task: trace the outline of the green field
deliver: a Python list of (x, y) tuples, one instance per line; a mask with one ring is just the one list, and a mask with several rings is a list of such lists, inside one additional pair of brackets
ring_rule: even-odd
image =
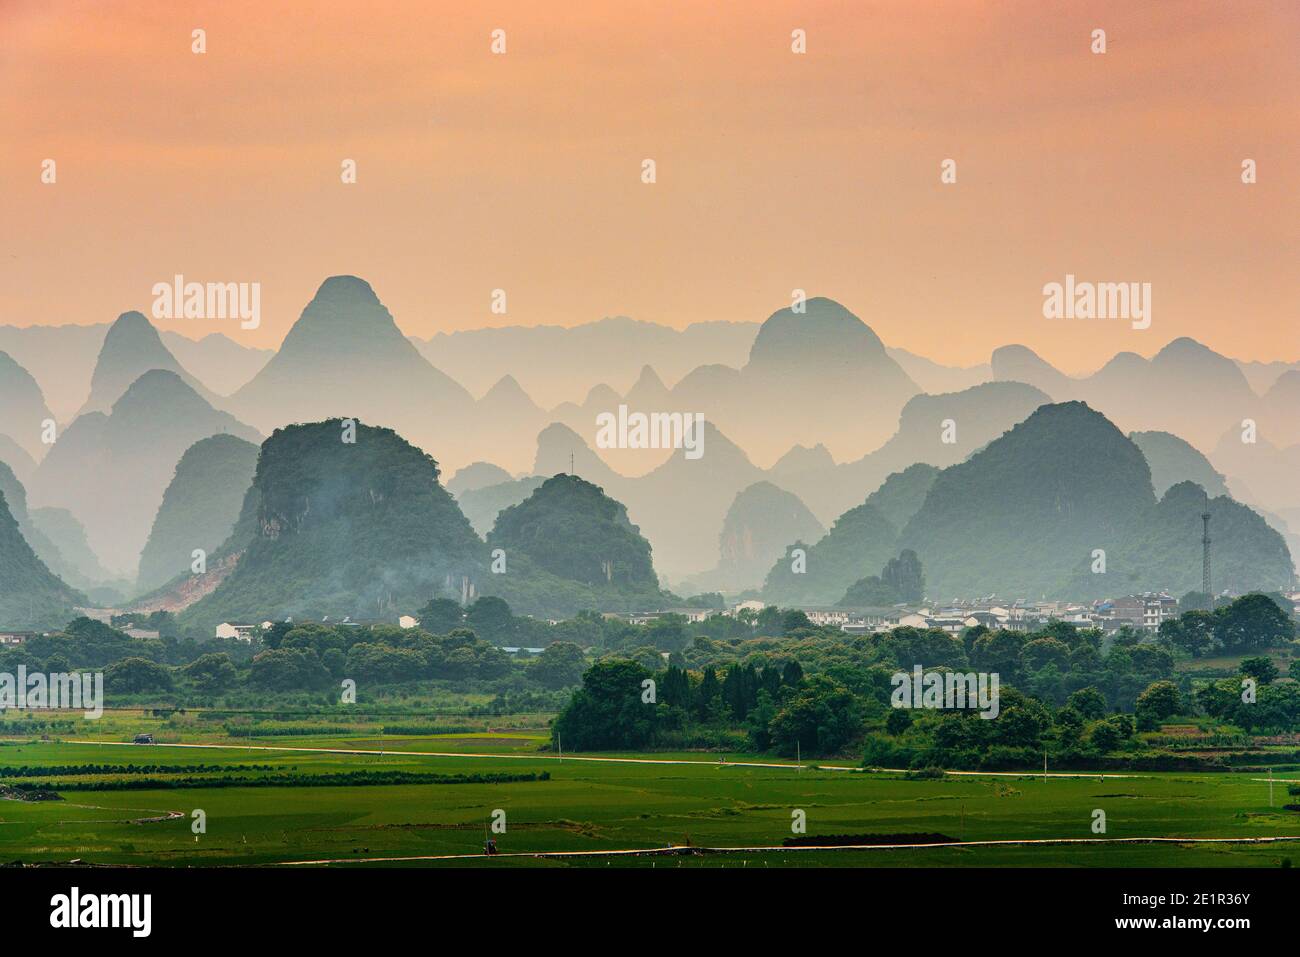
[[(507, 832), (497, 838), (504, 856), (408, 862), (419, 866), (668, 867), (860, 866), (1275, 866), (1300, 856), (1300, 841), (1263, 844), (1118, 843), (1121, 838), (1248, 838), (1300, 836), (1300, 813), (1281, 809), (1296, 772), (1278, 773), (1270, 809), (1268, 780), (1256, 772), (1228, 774), (1142, 773), (1127, 777), (949, 776), (941, 780), (913, 780), (896, 773), (739, 765), (741, 761), (778, 763), (769, 756), (635, 755), (659, 761), (557, 759), (534, 730), (435, 736), (275, 737), (202, 748), (57, 742), (0, 742), (0, 766), (159, 765), (220, 765), (219, 774), (327, 774), (391, 770), (450, 775), (549, 773), (549, 780), (479, 783), (106, 790), (59, 790), (74, 782), (130, 779), (133, 775), (38, 776), (62, 795), (61, 801), (0, 800), (0, 862), (86, 862), (107, 864), (258, 865), (320, 860), (368, 865), (396, 858), (479, 855), (493, 810), (505, 810)], [(562, 852), (667, 848), (670, 844), (712, 848), (778, 848), (790, 834), (794, 809), (806, 812), (808, 836), (939, 834), (958, 841), (1082, 839), (1090, 843), (850, 850), (744, 850), (727, 853), (573, 857), (507, 856)], [(101, 740), (127, 741), (126, 722), (105, 721), (94, 729)], [(191, 811), (206, 812), (207, 833), (191, 834)], [(1092, 833), (1094, 808), (1106, 812), (1106, 834)], [(362, 753), (343, 754), (291, 749), (345, 748)], [(188, 743), (213, 736), (186, 733)]]

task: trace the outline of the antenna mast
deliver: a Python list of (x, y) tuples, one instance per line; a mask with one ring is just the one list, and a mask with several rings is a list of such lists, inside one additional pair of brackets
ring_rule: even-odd
[(1209, 509), (1208, 493), (1206, 493), (1205, 502), (1205, 509), (1201, 515), (1203, 526), (1203, 580), (1202, 584), (1208, 605), (1208, 610), (1213, 611), (1214, 603), (1211, 588), (1211, 550), (1210, 523), (1211, 515)]

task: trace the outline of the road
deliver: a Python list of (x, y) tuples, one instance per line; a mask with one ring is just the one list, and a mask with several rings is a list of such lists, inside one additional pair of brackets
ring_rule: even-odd
[[(932, 843), (807, 846), (764, 846), (700, 847), (676, 845), (659, 848), (540, 852), (501, 852), (491, 856), (506, 858), (554, 858), (644, 856), (679, 856), (689, 854), (894, 850), (910, 849), (1087, 844), (1262, 844), (1300, 841), (1299, 836), (1216, 838), (1153, 837), (1013, 839)], [(429, 855), (396, 857), (344, 858), (275, 862), (275, 866), (306, 866), (351, 863), (393, 863), (488, 858), (484, 853), (469, 854)]]
[[(644, 758), (572, 755), (515, 754), (361, 749), (229, 744), (171, 743), (157, 743), (150, 745), (137, 745), (133, 743), (84, 740), (68, 740), (69, 744), (138, 748), (176, 748), (385, 756), (408, 756), (531, 761), (590, 762), (665, 765), (697, 765), (701, 766), (787, 769), (791, 770), (814, 769), (845, 772), (859, 770), (856, 766), (778, 762), (718, 762), (677, 758)], [(1146, 779), (1151, 775), (1092, 772), (1054, 772), (1024, 771), (1006, 772), (946, 770), (947, 775), (960, 776), (1025, 778), (1034, 777), (1104, 779)], [(908, 769), (876, 769), (888, 773), (905, 773)]]

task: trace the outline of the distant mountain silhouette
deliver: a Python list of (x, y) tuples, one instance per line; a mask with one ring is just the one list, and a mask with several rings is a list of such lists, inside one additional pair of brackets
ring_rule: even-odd
[(888, 347), (885, 351), (923, 391), (932, 394), (961, 391), (991, 380), (994, 376), (989, 363), (966, 367), (947, 366), (904, 349)]
[(1128, 436), (1141, 450), (1151, 470), (1154, 493), (1159, 499), (1173, 485), (1190, 480), (1214, 497), (1229, 494), (1223, 475), (1215, 470), (1209, 460), (1189, 443), (1175, 435), (1165, 432), (1133, 432)]
[(1259, 414), (1259, 428), (1274, 444), (1285, 446), (1300, 444), (1300, 371), (1290, 370), (1280, 375), (1261, 399)]
[(956, 464), (1013, 426), (1049, 400), (1043, 392), (1022, 383), (989, 382), (952, 394), (913, 396), (901, 410), (895, 434), (874, 451), (854, 461), (827, 467), (810, 468), (797, 471), (789, 465), (772, 474), (779, 476), (780, 484), (798, 495), (824, 524), (862, 500), (866, 492), (879, 486), (889, 476), (919, 462), (941, 467)]
[(760, 587), (773, 563), (785, 553), (786, 545), (795, 541), (816, 541), (825, 534), (825, 529), (797, 497), (767, 481), (759, 481), (739, 492), (726, 513), (719, 542), (719, 563), (713, 570), (692, 576), (680, 586), (682, 591), (696, 593), (718, 591), (730, 594)]
[(1016, 344), (998, 348), (992, 353), (990, 364), (992, 375), (998, 381), (1021, 382), (1035, 387), (1058, 401), (1066, 401), (1073, 397), (1077, 384), (1074, 380), (1057, 370), (1027, 347)]
[(181, 454), (199, 439), (225, 432), (253, 442), (261, 441), (258, 433), (226, 413), (216, 410), (174, 372), (154, 370), (145, 373), (119, 398), (108, 415), (96, 411), (81, 416), (66, 427), (37, 470), (32, 486), (32, 499), (40, 504), (67, 508), (84, 524), (92, 549), (112, 572), (129, 577), (134, 574), (153, 519)]
[(447, 371), (477, 395), (506, 375), (513, 375), (534, 401), (548, 408), (567, 402), (576, 402), (598, 383), (609, 382), (621, 390), (631, 384), (645, 366), (650, 365), (670, 381), (678, 380), (698, 364), (719, 363), (737, 367), (744, 362), (759, 328), (756, 322), (700, 322), (680, 330), (651, 322), (615, 317), (568, 327), (552, 326), (486, 328), (441, 334), (426, 340), (412, 340), (429, 362)]
[(106, 323), (91, 325), (37, 325), (22, 327), (0, 326), (0, 349), (8, 353), (32, 375), (40, 385), (46, 401), (59, 423), (71, 420), (86, 401), (91, 377), (108, 328)]
[[(963, 463), (940, 472), (919, 511), (903, 530), (899, 546), (914, 549), (923, 563), (930, 593), (939, 598), (992, 594), (1008, 597), (1092, 598), (1148, 590), (1189, 590), (1199, 578), (1199, 531), (1189, 524), (1203, 506), (1204, 493), (1189, 482), (1173, 486), (1157, 506), (1149, 467), (1139, 447), (1099, 413), (1079, 401), (1046, 406)], [(1216, 553), (1223, 565), (1222, 587), (1270, 589), (1283, 586), (1293, 573), (1284, 541), (1259, 516), (1223, 497), (1211, 502), (1221, 534), (1215, 533)], [(1096, 571), (1099, 551), (1104, 551), (1104, 572)]]
[(507, 375), (497, 382), (478, 402), (471, 417), (467, 416), (466, 426), (473, 429), (472, 441), (474, 450), (488, 452), (510, 467), (519, 470), (526, 469), (530, 463), (531, 439), (548, 421), (548, 416), (523, 390), (513, 376)]
[(773, 476), (794, 475), (832, 470), (835, 466), (835, 460), (825, 445), (819, 443), (812, 447), (795, 445), (772, 465), (769, 471)]
[(209, 388), (223, 396), (230, 395), (248, 382), (274, 355), (275, 350), (251, 347), (235, 341), (221, 333), (210, 333), (197, 340), (174, 332), (166, 331), (160, 334), (163, 342), (180, 363)]
[(36, 463), (30, 455), (9, 436), (0, 433), (0, 463), (7, 465), (24, 485), (30, 481), (36, 469)]
[(31, 525), (56, 549), (60, 560), (59, 564), (50, 566), (66, 583), (87, 593), (92, 602), (106, 597), (111, 601), (119, 601), (129, 582), (115, 576), (104, 568), (90, 547), (84, 527), (69, 510), (58, 508), (37, 508), (29, 511)]
[[(30, 460), (39, 459), (46, 451), (41, 439), (45, 421), (53, 418), (38, 384), (28, 371), (6, 353), (0, 351), (0, 432), (22, 448)], [(0, 448), (0, 458), (4, 449)]]
[(1274, 512), (1300, 507), (1300, 483), (1296, 478), (1300, 473), (1300, 444), (1280, 447), (1263, 435), (1256, 435), (1254, 442), (1243, 441), (1243, 428), (1234, 427), (1226, 431), (1209, 456), (1216, 468), (1224, 473), (1234, 498), (1250, 504), (1258, 504)]
[[(110, 327), (109, 322), (85, 325), (0, 327), (0, 351), (5, 351), (26, 368), (39, 384), (56, 419), (61, 422), (71, 421), (86, 403), (93, 374)], [(220, 333), (211, 333), (196, 341), (173, 331), (160, 331), (160, 339), (179, 365), (218, 396), (229, 394), (249, 379), (267, 361), (274, 350), (255, 348), (241, 344)]]
[[(627, 477), (611, 469), (575, 430), (555, 423), (539, 433), (537, 454), (532, 471), (539, 476), (569, 470), (571, 454), (575, 473), (598, 485), (628, 506), (630, 516), (654, 546), (656, 567), (670, 582), (700, 580), (701, 573), (717, 564), (716, 546), (727, 511), (738, 493), (765, 478), (799, 498), (819, 522), (828, 523), (875, 489), (891, 474), (923, 461), (942, 467), (959, 461), (1047, 402), (1045, 394), (1020, 383), (987, 383), (952, 395), (914, 397), (903, 410), (898, 433), (876, 451), (856, 461), (837, 465), (824, 447), (790, 450), (767, 473), (755, 466), (737, 445), (706, 420), (703, 458), (689, 461), (679, 449), (662, 465), (639, 477)], [(513, 496), (525, 494), (523, 487), (502, 486), (493, 501), (510, 502)], [(951, 418), (957, 422), (953, 443), (944, 442), (944, 420)], [(843, 586), (830, 601), (843, 596)]]
[(457, 497), (457, 503), (477, 533), (485, 537), (491, 530), (499, 514), (503, 509), (519, 504), (528, 498), (545, 480), (545, 476), (535, 475), (516, 480), (512, 479), (494, 484), (462, 491)]
[(1288, 371), (1300, 371), (1300, 361), (1274, 361), (1268, 362), (1235, 360), (1236, 364), (1242, 371), (1254, 392), (1259, 395), (1263, 395), (1268, 392), (1279, 377)]
[(94, 412), (108, 412), (140, 377), (151, 370), (161, 370), (173, 373), (209, 404), (219, 408), (220, 399), (184, 369), (164, 344), (156, 329), (141, 312), (131, 311), (122, 314), (109, 328), (104, 339), (92, 377), (90, 395), (79, 414)]
[(28, 506), (26, 490), (6, 464), (0, 463), (0, 491), (6, 500), (9, 512), (17, 524), (20, 532), (38, 558), (52, 571), (57, 575), (67, 574), (68, 568), (57, 546), (32, 521)]
[(1171, 341), (1148, 361), (1132, 352), (1119, 353), (1093, 375), (1077, 379), (1064, 375), (1022, 345), (996, 349), (991, 362), (994, 375), (998, 380), (1026, 382), (1042, 390), (1058, 402), (1081, 399), (1123, 428), (1136, 431), (1167, 431), (1208, 449), (1229, 426), (1257, 413), (1259, 401), (1237, 363), (1184, 336)]
[(438, 449), (445, 459), (460, 460), (473, 433), (473, 400), (465, 389), (427, 362), (403, 334), (367, 282), (351, 275), (326, 278), (289, 332), (279, 350), (258, 374), (230, 398), (228, 405), (236, 414), (266, 431), (291, 422), (313, 421), (329, 417), (346, 417), (395, 429), (424, 447)]
[[(863, 454), (889, 437), (903, 403), (920, 391), (865, 323), (838, 302), (819, 297), (807, 300), (803, 313), (787, 307), (772, 314), (758, 330), (747, 362), (739, 369), (715, 364), (699, 365), (669, 390), (653, 367), (643, 367), (631, 389), (622, 394), (605, 383), (592, 388), (582, 403), (563, 403), (550, 414), (591, 444), (596, 434), (596, 416), (627, 405), (629, 412), (662, 412), (697, 413), (755, 459), (773, 461), (793, 445), (810, 442), (824, 444), (841, 457)], [(599, 450), (600, 457), (623, 475), (649, 475), (669, 458), (663, 450)]]
[(2, 627), (14, 629), (60, 628), (75, 616), (74, 607), (85, 603), (85, 598), (58, 578), (36, 555), (22, 534), (2, 490), (0, 490), (0, 620)]
[(165, 491), (140, 559), (136, 588), (142, 592), (149, 592), (192, 568), (195, 549), (201, 549), (205, 556), (216, 552), (231, 534), (255, 471), (259, 450), (258, 445), (229, 434), (220, 434), (201, 439), (184, 452), (176, 466), (174, 476)]
[(479, 461), (466, 466), (457, 471), (446, 483), (447, 490), (454, 496), (458, 498), (466, 492), (512, 480), (512, 474), (494, 463)]
[[(935, 480), (939, 470), (926, 464), (916, 464), (890, 476), (860, 504), (838, 517), (827, 534), (818, 540), (791, 540), (767, 573), (763, 586), (763, 599), (771, 603), (826, 605), (838, 604), (855, 583), (877, 575), (896, 551), (900, 531), (920, 508)], [(804, 550), (801, 571), (796, 562), (795, 548)]]

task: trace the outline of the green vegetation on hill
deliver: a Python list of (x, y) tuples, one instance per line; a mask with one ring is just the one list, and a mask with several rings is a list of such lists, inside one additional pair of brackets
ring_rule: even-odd
[(641, 606), (658, 607), (664, 600), (651, 559), (650, 545), (628, 518), (626, 508), (594, 485), (574, 475), (558, 474), (545, 481), (525, 501), (501, 511), (486, 542), (491, 550), (504, 550), (505, 573), (491, 575), (479, 590), (504, 597), (515, 609), (535, 614), (571, 614), (582, 609), (624, 608)]
[(59, 627), (71, 618), (73, 606), (85, 601), (84, 597), (60, 580), (36, 555), (26, 540), (9, 508), (4, 492), (0, 490), (0, 627), (23, 629)]
[(355, 442), (347, 442), (344, 419), (280, 428), (264, 443), (246, 509), (234, 534), (246, 534), (247, 507), (257, 506), (256, 529), (240, 562), (216, 590), (184, 612), (183, 622), (212, 624), (225, 620), (297, 617), (384, 617), (419, 607), (433, 594), (460, 595), (463, 580), (480, 581), (484, 573), (483, 546), (451, 497), (439, 483), (437, 462), (390, 430), (356, 423)]
[[(1207, 502), (1202, 488), (1187, 480), (1171, 487), (1141, 525), (1134, 527), (1124, 543), (1122, 558), (1144, 586), (1156, 583), (1176, 595), (1201, 587), (1202, 517)], [(1284, 539), (1258, 513), (1224, 495), (1209, 500), (1214, 589), (1236, 592), (1286, 589), (1291, 583), (1292, 558)]]
[[(926, 568), (931, 596), (999, 595), (1085, 599), (1145, 590), (1190, 590), (1200, 578), (1200, 491), (1190, 484), (1174, 486), (1158, 505), (1153, 495), (1151, 473), (1140, 449), (1100, 414), (1079, 401), (1046, 406), (964, 462), (941, 471), (921, 508), (902, 532), (900, 544), (916, 551)], [(1282, 538), (1248, 509), (1222, 498), (1213, 502), (1216, 561), (1225, 574), (1216, 584), (1237, 590), (1281, 588), (1291, 579), (1291, 562)]]

